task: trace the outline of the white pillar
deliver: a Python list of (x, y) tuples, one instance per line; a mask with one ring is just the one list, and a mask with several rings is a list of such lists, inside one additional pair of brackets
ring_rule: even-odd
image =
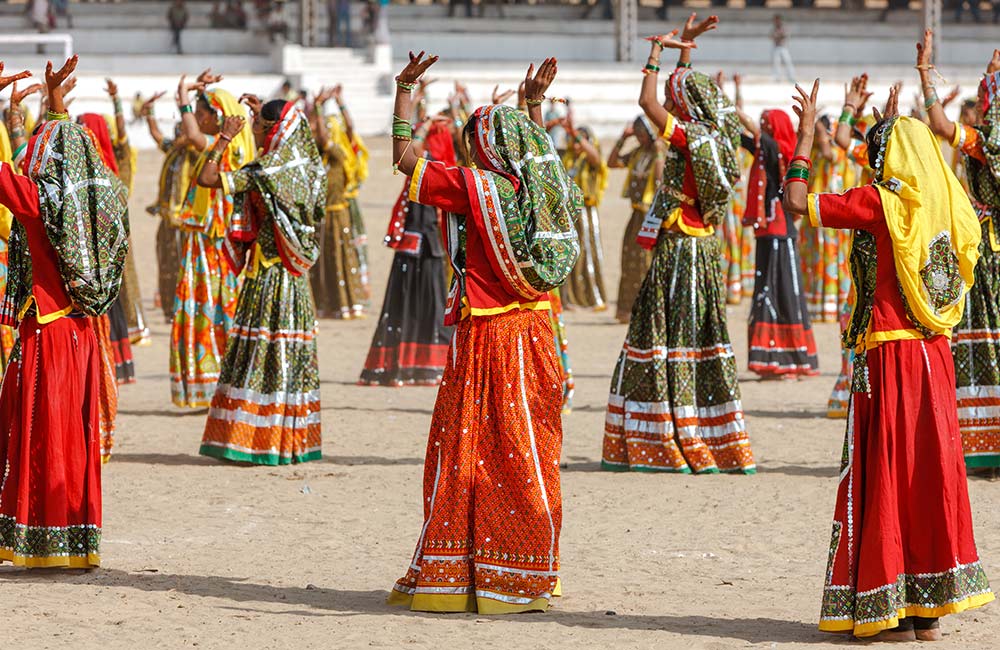
[(634, 60), (634, 47), (638, 34), (638, 0), (615, 0), (615, 43), (616, 61), (628, 62)]
[[(934, 61), (938, 61), (938, 56), (940, 52), (941, 36), (942, 0), (924, 0), (923, 5), (922, 26), (923, 30), (930, 29), (934, 31), (933, 47)], [(920, 37), (922, 41), (923, 34), (921, 33)]]

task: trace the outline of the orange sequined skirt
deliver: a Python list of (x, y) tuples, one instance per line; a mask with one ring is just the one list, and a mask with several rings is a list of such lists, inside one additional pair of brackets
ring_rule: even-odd
[(458, 324), (434, 410), (424, 469), (424, 520), (414, 556), (406, 575), (395, 584), (388, 602), (420, 611), (506, 613), (547, 609), (551, 596), (558, 595), (559, 539), (562, 517), (559, 464), (562, 435), (560, 412), (563, 397), (561, 372), (547, 311), (517, 311), (495, 316), (470, 318)]

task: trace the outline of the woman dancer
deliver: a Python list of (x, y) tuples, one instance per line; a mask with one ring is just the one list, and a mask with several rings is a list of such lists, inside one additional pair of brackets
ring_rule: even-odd
[(324, 105), (334, 94), (333, 90), (322, 89), (315, 100), (310, 118), (316, 140), (327, 170), (327, 198), (326, 217), (320, 229), (320, 258), (311, 270), (311, 281), (318, 317), (348, 319), (364, 317), (363, 306), (367, 299), (362, 282), (360, 260), (352, 238), (351, 213), (346, 197), (350, 166), (348, 162), (355, 154), (338, 119), (333, 116), (325, 117)]
[(787, 214), (808, 215), (815, 226), (855, 230), (851, 267), (858, 301), (844, 338), (845, 345), (856, 349), (854, 382), (820, 623), (823, 631), (850, 631), (860, 638), (881, 634), (884, 640), (941, 639), (938, 617), (983, 605), (994, 598), (976, 552), (954, 393), (954, 369), (948, 337), (962, 315), (965, 294), (974, 280), (981, 226), (959, 182), (950, 170), (930, 129), (917, 119), (897, 116), (897, 88), (892, 89), (884, 116), (878, 114), (867, 140), (875, 182), (841, 194), (807, 194), (818, 79), (808, 95), (799, 87), (796, 110), (800, 117), (798, 142), (786, 175), (784, 201)]
[[(447, 360), (448, 345), (454, 329), (444, 324), (446, 294), (445, 243), (442, 234), (440, 212), (435, 206), (417, 203), (407, 186), (403, 192), (394, 207), (385, 243), (395, 251), (378, 323), (359, 383), (365, 385), (401, 386), (405, 384), (436, 385), (440, 382)], [(418, 130), (418, 144), (413, 147), (426, 158), (454, 167), (456, 162), (451, 133), (447, 125), (433, 119)]]
[[(632, 211), (623, 239), (621, 253), (621, 271), (616, 308), (616, 319), (622, 323), (628, 323), (635, 298), (648, 271), (652, 258), (651, 252), (639, 246), (636, 242), (644, 218), (649, 209), (663, 173), (664, 159), (664, 148), (647, 117), (642, 115), (626, 128), (610, 153), (607, 164), (608, 168), (624, 168), (628, 170), (623, 196), (631, 201)], [(625, 155), (621, 151), (628, 138), (635, 136), (638, 146)]]
[(307, 273), (319, 255), (316, 231), (324, 219), (327, 193), (326, 173), (305, 114), (292, 103), (277, 99), (262, 105), (256, 97), (244, 96), (253, 114), (253, 136), (262, 153), (258, 159), (233, 172), (220, 172), (220, 159), (244, 126), (243, 116), (227, 116), (218, 140), (207, 154), (197, 181), (201, 186), (220, 189), (235, 200), (226, 243), (226, 260), (238, 273), (246, 263), (243, 285), (199, 453), (226, 460), (275, 465), (304, 462), (321, 458), (320, 388), (316, 339), (317, 328), (313, 299)]
[(364, 306), (368, 307), (371, 297), (371, 290), (368, 265), (368, 250), (366, 228), (359, 201), (360, 188), (368, 176), (368, 166), (369, 152), (361, 137), (354, 129), (353, 121), (343, 100), (342, 89), (339, 85), (332, 90), (332, 97), (336, 101), (340, 114), (339, 118), (335, 116), (331, 119), (338, 123), (329, 127), (348, 156), (344, 159), (346, 177), (345, 197), (350, 215), (352, 244), (354, 245), (359, 262), (360, 281), (364, 295)]
[(180, 123), (175, 126), (173, 137), (164, 136), (160, 130), (154, 112), (155, 102), (166, 94), (160, 91), (145, 102), (140, 110), (141, 116), (145, 119), (151, 136), (165, 156), (161, 169), (156, 202), (147, 208), (148, 213), (160, 218), (156, 236), (156, 252), (158, 268), (158, 299), (167, 322), (172, 322), (175, 310), (174, 303), (181, 258), (181, 232), (179, 228), (179, 217), (192, 176), (192, 172), (199, 154), (190, 144), (180, 128)]
[[(173, 403), (179, 407), (202, 408), (209, 406), (219, 377), (219, 369), (236, 308), (237, 275), (223, 259), (223, 242), (233, 209), (232, 197), (219, 189), (191, 185), (179, 217), (183, 237), (180, 273), (175, 296), (170, 355), (171, 390)], [(182, 132), (194, 150), (206, 152), (218, 143), (222, 122), (227, 117), (245, 115), (245, 111), (227, 91), (220, 89), (204, 90), (205, 83), (217, 83), (222, 78), (205, 71), (193, 85), (181, 77), (177, 96), (182, 122)], [(227, 142), (219, 166), (221, 172), (235, 171), (254, 158), (256, 146), (249, 130), (243, 130)], [(205, 165), (206, 155), (202, 153), (195, 167), (195, 173)], [(191, 91), (198, 91), (194, 107), (190, 102)]]
[(930, 75), (933, 34), (927, 31), (922, 45), (918, 44), (918, 67), (931, 129), (963, 154), (970, 195), (981, 225), (980, 258), (975, 270), (975, 282), (967, 296), (962, 320), (955, 326), (952, 341), (956, 379), (959, 420), (967, 468), (982, 468), (993, 475), (1000, 469), (1000, 235), (996, 221), (1000, 214), (1000, 149), (997, 138), (1000, 133), (1000, 50), (996, 50), (987, 66), (985, 77), (980, 85), (977, 107), (979, 125), (972, 127), (947, 120)]
[[(603, 470), (712, 473), (723, 472), (755, 473), (755, 466), (743, 416), (735, 360), (727, 328), (725, 283), (720, 264), (721, 244), (713, 229), (724, 219), (739, 171), (736, 162), (739, 128), (732, 105), (709, 76), (690, 69), (690, 52), (698, 35), (716, 28), (719, 18), (712, 16), (697, 24), (693, 13), (679, 41), (675, 40), (678, 30), (653, 39), (639, 103), (671, 149), (659, 190), (638, 238), (643, 248), (655, 248), (654, 260), (637, 296), (625, 342), (614, 371), (607, 410), (602, 459)], [(663, 48), (680, 49), (680, 60), (667, 81), (667, 99), (662, 105), (657, 98), (658, 72)]]
[(567, 305), (591, 308), (595, 311), (603, 311), (607, 308), (603, 278), (603, 260), (598, 209), (607, 185), (608, 167), (601, 156), (599, 143), (588, 126), (576, 127), (570, 116), (565, 119), (566, 128), (571, 146), (562, 159), (570, 176), (581, 190), (584, 197), (584, 206), (576, 221), (577, 232), (581, 245), (581, 254), (571, 275), (561, 290), (562, 298)]
[(804, 294), (797, 245), (795, 218), (783, 212), (779, 196), (781, 179), (791, 160), (795, 142), (795, 132), (787, 114), (779, 110), (763, 111), (759, 126), (739, 109), (739, 116), (750, 135), (743, 134), (742, 146), (755, 155), (748, 182), (748, 201), (744, 216), (744, 224), (753, 226), (756, 240), (756, 275), (749, 321), (749, 369), (764, 379), (787, 378), (818, 374), (818, 360), (815, 342)]
[(545, 293), (568, 277), (579, 253), (573, 222), (583, 199), (565, 171), (541, 122), (544, 93), (557, 72), (555, 59), (546, 60), (534, 77), (529, 67), (525, 90), (530, 116), (506, 106), (482, 106), (470, 117), (464, 132), (466, 147), (476, 167), (452, 167), (417, 157), (412, 149), (410, 126), (412, 89), (436, 58), (419, 54), (399, 73), (393, 122), (393, 154), (398, 170), (411, 176), (411, 198), (449, 212), (448, 246), (454, 272), (446, 322), (457, 325), (432, 419), (424, 470), (424, 525), (406, 575), (395, 583), (388, 602), (423, 611), (477, 611), (484, 615), (547, 609), (551, 596), (558, 595), (559, 539), (562, 515), (559, 470), (562, 388)]
[[(105, 166), (84, 129), (68, 120), (64, 101), (65, 81), (78, 64), (75, 55), (56, 73), (49, 62), (45, 75), (49, 100), (48, 120), (26, 145), (22, 176), (7, 163), (0, 164), (0, 200), (16, 219), (10, 238), (10, 273), (0, 312), (0, 322), (19, 327), (20, 337), (0, 390), (0, 467), (6, 468), (0, 480), (0, 560), (27, 567), (89, 568), (99, 566), (102, 514), (98, 397), (99, 369), (98, 346), (89, 316), (101, 314), (116, 300), (127, 250), (127, 195), (124, 186)], [(0, 89), (30, 74), (26, 72), (0, 78)]]

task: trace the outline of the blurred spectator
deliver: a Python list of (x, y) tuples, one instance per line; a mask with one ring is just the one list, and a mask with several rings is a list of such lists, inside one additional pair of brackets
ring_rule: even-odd
[(328, 46), (352, 47), (351, 18), (351, 9), (350, 0), (327, 0), (327, 7), (329, 24), (328, 33)]
[(299, 93), (294, 90), (291, 80), (286, 78), (282, 83), (275, 99), (279, 99), (291, 102), (296, 101), (299, 97)]
[(227, 29), (245, 29), (247, 25), (247, 15), (240, 0), (227, 0), (224, 4), (217, 1), (213, 3), (211, 18), (211, 23), (213, 27)]
[(184, 0), (174, 0), (168, 9), (167, 16), (169, 25), (172, 32), (173, 44), (177, 54), (183, 54), (181, 43), (181, 33), (188, 23), (189, 16)]
[(30, 5), (30, 16), (33, 27), (40, 33), (47, 33), (51, 27), (54, 20), (52, 16), (49, 0), (31, 0)]
[(602, 8), (601, 18), (605, 20), (611, 20), (614, 16), (612, 6), (612, 0), (595, 0), (589, 3), (587, 8), (583, 16), (585, 19), (590, 17), (594, 10), (599, 6)]
[(69, 11), (69, 5), (68, 0), (51, 0), (50, 5), (52, 10), (51, 19), (52, 28), (56, 26), (55, 19), (58, 16), (66, 18), (67, 24), (67, 28), (73, 28), (72, 16)]
[(982, 18), (979, 7), (979, 0), (952, 0), (955, 10), (955, 21), (961, 23), (965, 6), (968, 6), (975, 22), (980, 23)]
[(790, 83), (795, 83), (795, 72), (790, 53), (787, 47), (787, 42), (788, 36), (784, 26), (781, 14), (775, 14), (774, 18), (772, 34), (773, 45), (772, 60), (772, 72), (775, 81), (780, 81), (783, 73), (784, 78)]
[(567, 134), (564, 124), (569, 112), (569, 106), (568, 99), (566, 104), (552, 100), (550, 100), (548, 109), (543, 116), (543, 121), (556, 149), (561, 157), (565, 154), (567, 147)]

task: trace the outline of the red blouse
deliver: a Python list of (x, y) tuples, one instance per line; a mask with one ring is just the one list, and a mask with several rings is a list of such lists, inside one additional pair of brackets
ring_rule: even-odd
[(866, 185), (849, 190), (842, 194), (825, 193), (808, 195), (809, 217), (814, 227), (863, 230), (875, 235), (877, 255), (876, 270), (876, 286), (874, 294), (872, 318), (867, 339), (867, 347), (873, 347), (885, 341), (923, 338), (907, 315), (903, 302), (895, 267), (891, 236), (886, 223), (880, 193), (873, 185)]
[[(462, 317), (491, 315), (519, 309), (530, 310), (547, 310), (551, 307), (547, 294), (535, 301), (526, 301), (519, 296), (508, 292), (504, 289), (489, 260), (483, 232), (484, 224), (474, 219), (464, 177), (459, 167), (448, 167), (441, 162), (419, 159), (412, 175), (409, 188), (409, 199), (414, 202), (437, 207), (445, 212), (466, 215), (465, 284), (465, 298), (469, 304), (461, 305)], [(447, 311), (452, 313), (452, 304)]]
[(25, 228), (32, 264), (32, 294), (22, 307), (19, 316), (23, 315), (32, 304), (36, 305), (37, 321), (43, 324), (56, 320), (72, 311), (72, 303), (65, 290), (57, 265), (57, 257), (40, 218), (40, 208), (37, 186), (29, 177), (16, 173), (10, 163), (0, 163), (0, 201)]
[(682, 191), (684, 196), (681, 200), (681, 212), (676, 220), (669, 220), (664, 224), (667, 228), (679, 231), (694, 236), (702, 236), (714, 233), (714, 228), (706, 224), (698, 208), (698, 192), (692, 167), (688, 147), (687, 137), (682, 125), (670, 114), (667, 121), (663, 135), (663, 139), (669, 144), (671, 149), (686, 160), (682, 184)]

